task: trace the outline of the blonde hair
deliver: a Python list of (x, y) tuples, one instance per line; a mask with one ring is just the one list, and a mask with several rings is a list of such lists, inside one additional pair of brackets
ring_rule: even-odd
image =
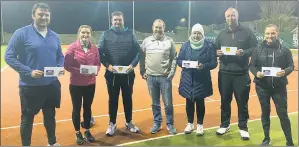
[(81, 25), (78, 30), (77, 35), (78, 40), (79, 39), (79, 35), (82, 29), (84, 28), (88, 28), (90, 31), (91, 32), (92, 32), (92, 28), (88, 25)]

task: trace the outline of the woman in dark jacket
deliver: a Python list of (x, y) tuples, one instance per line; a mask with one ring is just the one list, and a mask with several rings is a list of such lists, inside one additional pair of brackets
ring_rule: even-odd
[[(250, 70), (255, 77), (254, 81), (256, 84), (256, 90), (261, 106), (262, 113), (261, 118), (263, 128), (264, 132), (264, 139), (261, 145), (264, 146), (268, 146), (270, 143), (270, 138), (269, 134), (270, 128), (270, 98), (271, 96), (275, 104), (277, 114), (280, 120), (282, 129), (285, 135), (287, 141), (286, 146), (294, 146), (292, 138), (291, 127), (290, 121), (288, 116), (287, 105), (287, 90), (286, 86), (288, 83), (287, 77), (294, 69), (294, 65), (292, 55), (290, 50), (282, 46), (278, 39), (278, 29), (275, 25), (269, 24), (265, 29), (265, 39), (260, 45), (253, 53), (250, 64)], [(282, 69), (274, 76), (267, 76), (268, 71), (262, 71), (262, 67), (274, 67)]]
[[(185, 98), (186, 98), (186, 111), (188, 119), (188, 123), (184, 131), (187, 134), (191, 133), (194, 129), (193, 121), (194, 119), (194, 110), (195, 112), (194, 106), (196, 102), (197, 122), (197, 128), (196, 135), (204, 135), (203, 128), (203, 121), (205, 113), (205, 105), (204, 98), (213, 95), (212, 83), (211, 79), (210, 70), (214, 69), (217, 65), (217, 61), (216, 50), (214, 47), (213, 43), (205, 39), (203, 27), (199, 24), (195, 24), (192, 28), (192, 32), (189, 40), (182, 45), (177, 61), (178, 66), (182, 68), (181, 77), (179, 87), (179, 94)], [(198, 65), (194, 68), (186, 68), (181, 66), (184, 60), (191, 61), (198, 61)]]

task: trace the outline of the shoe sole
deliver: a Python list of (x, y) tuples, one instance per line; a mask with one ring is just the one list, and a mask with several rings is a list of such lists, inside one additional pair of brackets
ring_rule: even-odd
[(203, 133), (196, 133), (197, 136), (203, 136), (205, 134)]
[(193, 129), (190, 131), (184, 131), (185, 134), (190, 134), (195, 130)]
[(250, 137), (241, 137), (243, 141), (244, 140), (250, 140)]
[(220, 133), (216, 131), (216, 134), (220, 136), (221, 135), (223, 135), (230, 131), (230, 128), (226, 129), (227, 130), (223, 133)]
[(128, 126), (126, 125), (125, 125), (127, 130), (128, 130), (133, 133), (139, 133), (139, 129), (136, 129), (136, 132), (132, 132)]
[(106, 133), (106, 136), (111, 137), (115, 134), (117, 127), (115, 127), (115, 130), (113, 134)]
[(161, 128), (156, 131), (155, 132), (151, 131), (150, 132), (151, 134), (155, 134), (161, 130)]

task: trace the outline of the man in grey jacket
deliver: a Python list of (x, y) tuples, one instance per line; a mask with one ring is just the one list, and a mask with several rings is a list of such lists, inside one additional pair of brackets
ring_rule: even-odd
[(163, 20), (159, 19), (154, 21), (152, 28), (153, 30), (153, 35), (146, 38), (143, 42), (141, 46), (140, 61), (140, 72), (143, 79), (146, 79), (148, 87), (152, 100), (152, 107), (154, 118), (154, 124), (150, 131), (153, 134), (157, 133), (161, 128), (162, 118), (160, 102), (160, 91), (161, 93), (165, 108), (167, 128), (170, 134), (176, 134), (176, 130), (174, 127), (173, 111), (172, 94), (172, 80), (175, 73), (176, 68), (176, 64), (177, 54), (174, 41), (169, 37), (164, 35), (165, 24)]

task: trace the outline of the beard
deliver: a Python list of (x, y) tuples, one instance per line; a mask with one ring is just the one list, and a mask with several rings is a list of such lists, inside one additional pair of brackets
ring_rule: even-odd
[(164, 36), (164, 33), (154, 33), (154, 35), (153, 36), (157, 39), (159, 40), (160, 39)]

